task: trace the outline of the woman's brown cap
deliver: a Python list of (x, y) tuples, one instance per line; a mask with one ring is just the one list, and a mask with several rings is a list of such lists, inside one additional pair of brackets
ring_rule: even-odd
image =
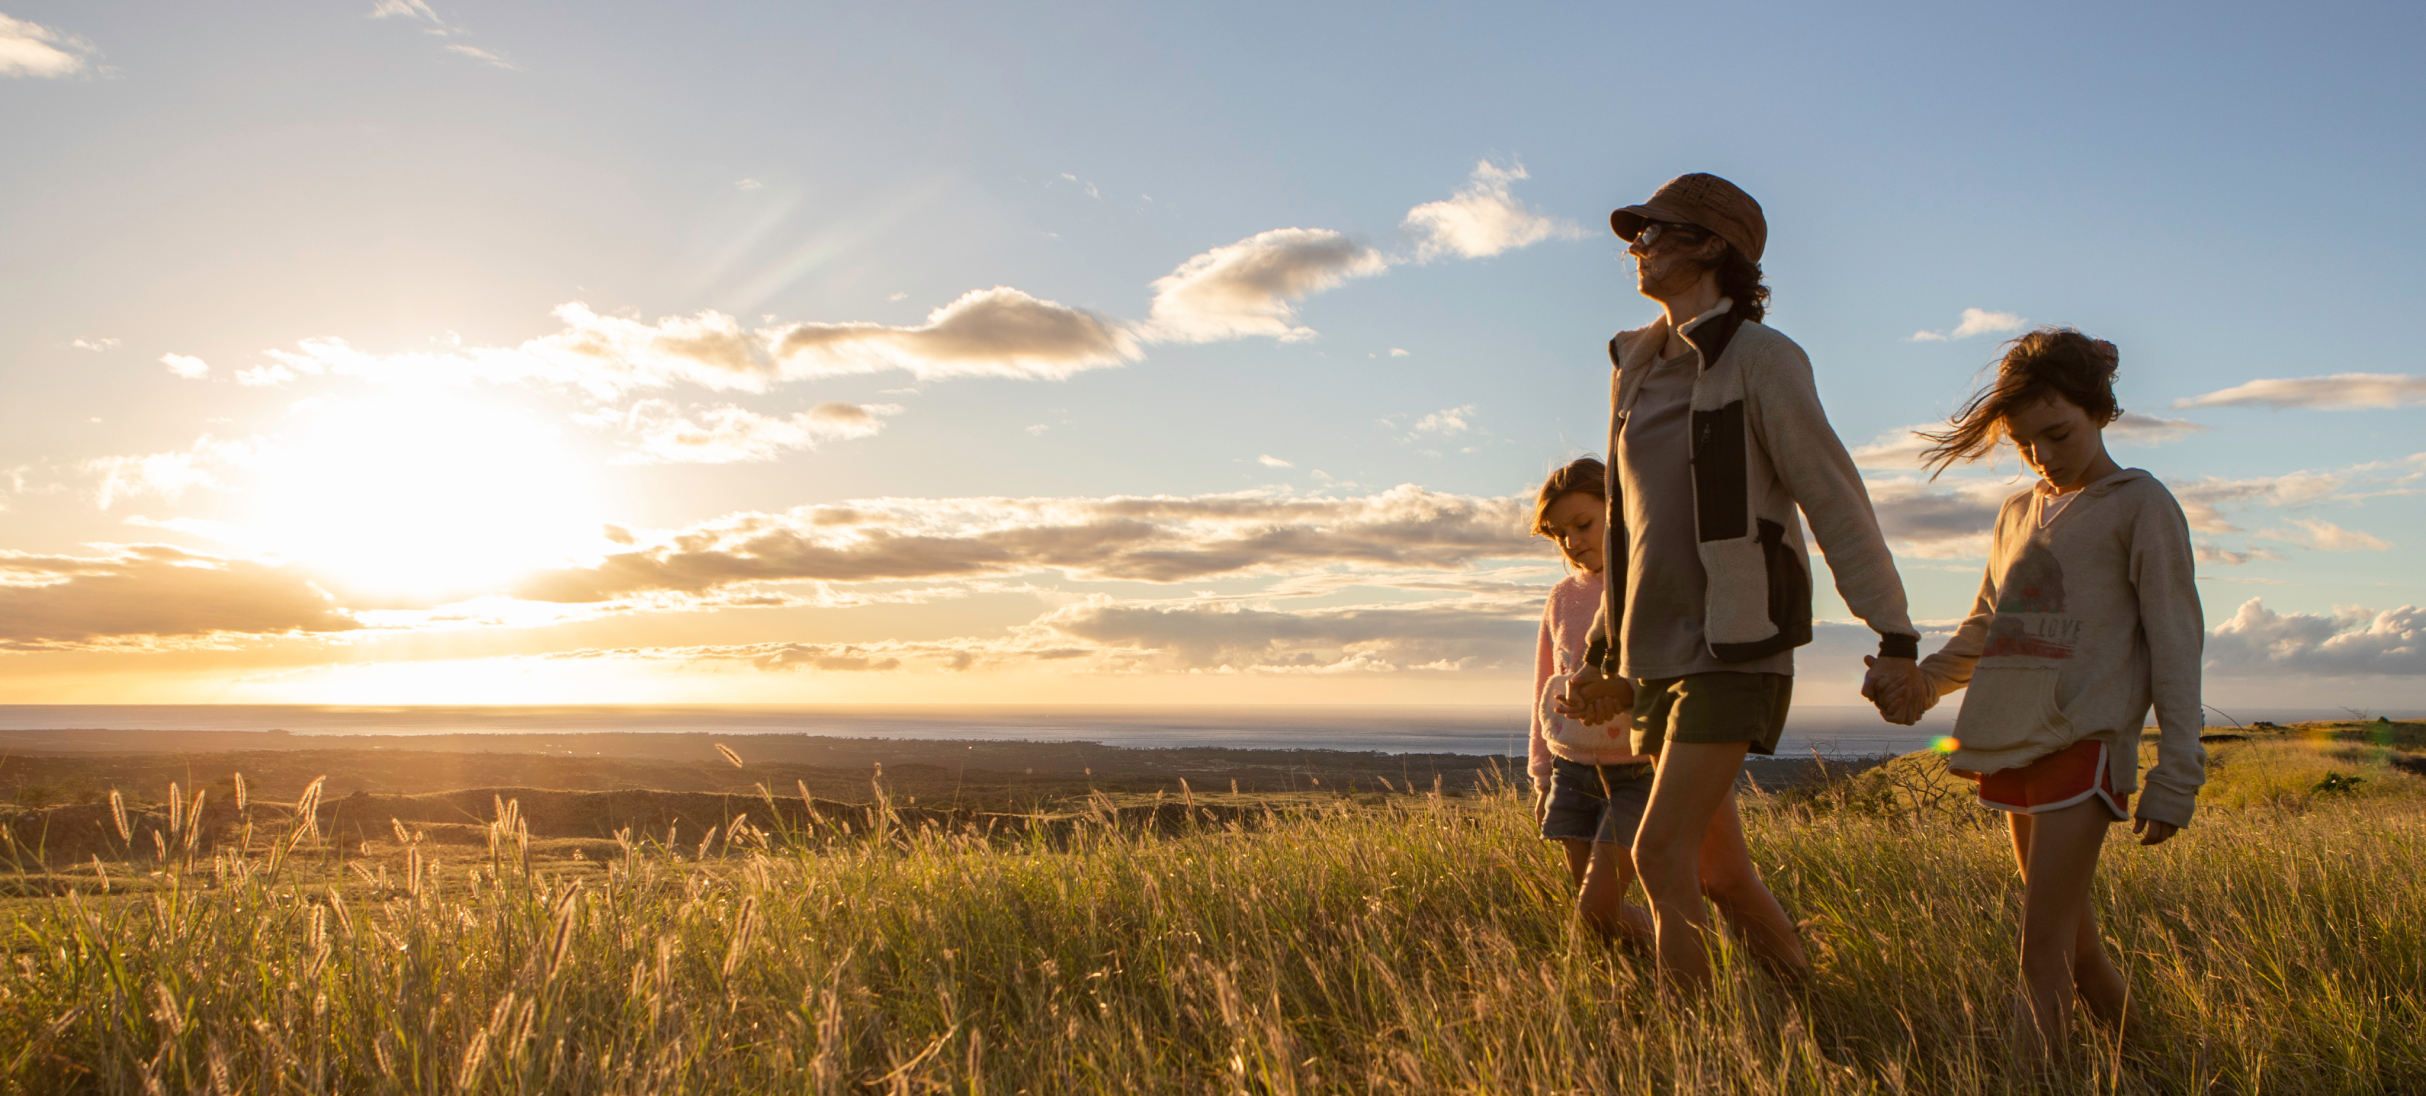
[(1613, 211), (1610, 218), (1613, 231), (1631, 243), (1646, 224), (1652, 221), (1692, 224), (1710, 231), (1738, 249), (1753, 263), (1760, 262), (1766, 242), (1766, 223), (1761, 207), (1749, 194), (1723, 178), (1705, 173), (1682, 174), (1662, 185), (1648, 201)]

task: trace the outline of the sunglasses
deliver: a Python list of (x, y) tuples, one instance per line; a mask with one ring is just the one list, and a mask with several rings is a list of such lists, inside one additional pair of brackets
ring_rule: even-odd
[(1709, 238), (1711, 234), (1705, 230), (1693, 225), (1669, 222), (1650, 222), (1645, 225), (1630, 244), (1627, 250), (1640, 254), (1647, 254), (1662, 240), (1671, 240), (1677, 243), (1690, 245)]

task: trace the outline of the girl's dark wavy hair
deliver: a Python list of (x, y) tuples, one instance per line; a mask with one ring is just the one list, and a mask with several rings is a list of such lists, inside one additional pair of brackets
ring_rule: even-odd
[(1581, 566), (1570, 556), (1566, 556), (1565, 542), (1550, 525), (1547, 512), (1564, 496), (1579, 491), (1607, 501), (1607, 469), (1602, 461), (1593, 457), (1581, 457), (1552, 472), (1539, 490), (1533, 516), (1532, 533), (1551, 539), (1560, 546), (1561, 553), (1571, 566)]
[(2012, 340), (1996, 365), (1995, 380), (1975, 393), (1942, 431), (1917, 433), (1932, 444), (1923, 454), (1923, 466), (1931, 469), (1933, 478), (1955, 463), (1981, 459), (2005, 438), (2004, 422), (2009, 415), (2054, 396), (2078, 406), (2101, 429), (2123, 414), (2113, 389), (2120, 359), (2112, 346), (2068, 327), (2043, 327)]

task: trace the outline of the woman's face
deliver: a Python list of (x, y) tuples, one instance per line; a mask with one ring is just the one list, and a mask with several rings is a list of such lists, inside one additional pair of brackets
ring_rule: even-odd
[(1570, 491), (1554, 501), (1545, 516), (1551, 532), (1558, 541), (1567, 558), (1590, 573), (1600, 573), (1604, 566), (1602, 529), (1606, 504), (1600, 496), (1580, 491)]
[(1664, 302), (1686, 294), (1715, 266), (1717, 256), (1725, 249), (1724, 241), (1696, 230), (1659, 234), (1648, 247), (1639, 239), (1628, 246), (1627, 253), (1635, 260), (1638, 291), (1644, 296)]
[(2006, 432), (2028, 467), (2060, 492), (2083, 486), (2090, 474), (2108, 463), (2102, 441), (2102, 431), (2080, 407), (2059, 396), (2050, 397), (2009, 414), (2004, 421)]

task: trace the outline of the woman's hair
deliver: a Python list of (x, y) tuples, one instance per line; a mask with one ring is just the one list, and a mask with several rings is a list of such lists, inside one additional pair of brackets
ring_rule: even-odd
[[(1566, 555), (1565, 541), (1550, 524), (1548, 515), (1551, 508), (1567, 494), (1581, 492), (1606, 500), (1606, 468), (1601, 460), (1591, 457), (1581, 457), (1552, 472), (1539, 490), (1534, 511), (1532, 530), (1534, 534), (1551, 539), (1559, 545), (1562, 556)], [(1567, 560), (1572, 564), (1574, 560), (1570, 555)]]
[(1748, 321), (1763, 322), (1771, 295), (1771, 289), (1763, 283), (1763, 273), (1759, 264), (1747, 257), (1732, 244), (1728, 244), (1718, 260), (1717, 281), (1721, 294), (1733, 300), (1735, 312)]
[(2119, 361), (2112, 344), (2095, 340), (2070, 327), (2044, 327), (2012, 340), (1996, 366), (1995, 380), (1979, 391), (1949, 421), (1948, 430), (1918, 434), (1933, 445), (1923, 453), (1923, 463), (1935, 475), (1957, 462), (1975, 460), (1988, 454), (2004, 435), (2003, 421), (2012, 414), (2054, 396), (2079, 407), (2101, 429), (2122, 415), (2113, 388)]

